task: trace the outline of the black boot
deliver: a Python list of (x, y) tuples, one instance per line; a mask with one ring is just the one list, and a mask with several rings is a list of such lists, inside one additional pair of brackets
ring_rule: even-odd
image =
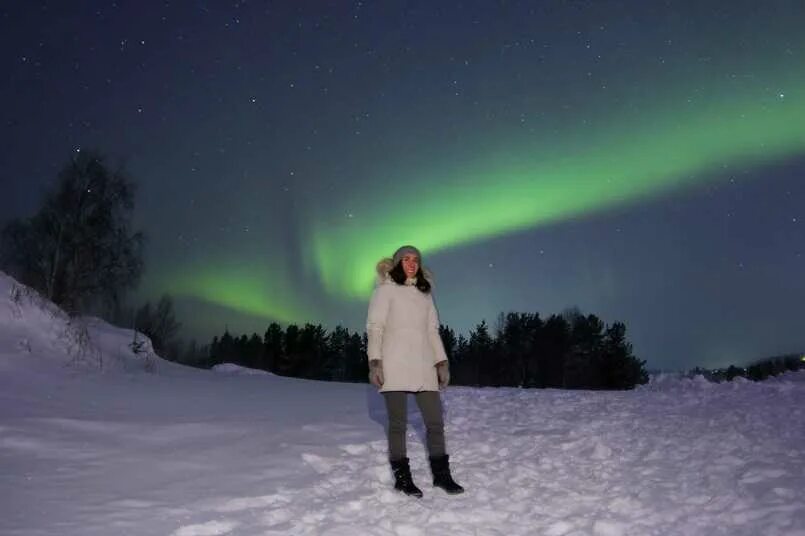
[(390, 462), (395, 480), (394, 486), (396, 490), (403, 492), (404, 494), (421, 498), (423, 494), (421, 490), (414, 484), (410, 470), (409, 462), (408, 458), (403, 458), (399, 460), (391, 460)]
[(464, 488), (455, 482), (452, 477), (449, 466), (449, 455), (444, 455), (429, 458), (434, 480), (432, 485), (443, 489), (449, 494), (459, 494), (464, 492)]

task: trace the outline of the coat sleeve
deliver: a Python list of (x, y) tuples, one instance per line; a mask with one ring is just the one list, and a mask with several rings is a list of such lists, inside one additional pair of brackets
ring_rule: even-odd
[(370, 300), (366, 326), (367, 334), (367, 355), (369, 360), (382, 360), (382, 341), (390, 304), (390, 297), (383, 285), (379, 285), (374, 291)]
[(439, 327), (440, 325), (438, 315), (431, 295), (429, 301), (428, 328), (428, 336), (433, 352), (432, 352), (434, 364), (448, 360), (439, 332)]

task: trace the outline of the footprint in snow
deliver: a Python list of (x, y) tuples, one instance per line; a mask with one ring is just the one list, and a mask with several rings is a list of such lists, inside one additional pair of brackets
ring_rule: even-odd
[(333, 463), (329, 460), (317, 455), (310, 453), (302, 453), (302, 460), (312, 467), (318, 474), (327, 474), (331, 472), (333, 468)]
[(779, 478), (785, 476), (787, 472), (780, 469), (750, 469), (742, 475), (740, 482), (745, 484), (761, 482), (766, 480)]
[(174, 532), (171, 536), (218, 536), (231, 533), (239, 524), (237, 522), (225, 521), (211, 521), (201, 524), (188, 525), (181, 527)]

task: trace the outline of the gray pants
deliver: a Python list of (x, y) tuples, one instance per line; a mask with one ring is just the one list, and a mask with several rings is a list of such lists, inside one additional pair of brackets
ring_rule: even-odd
[[(413, 393), (425, 425), (428, 452), (430, 457), (443, 456), (446, 452), (442, 408), (439, 391), (422, 391)], [(389, 460), (399, 460), (406, 457), (407, 402), (408, 391), (390, 391), (383, 393), (386, 405), (389, 423), (388, 432)]]

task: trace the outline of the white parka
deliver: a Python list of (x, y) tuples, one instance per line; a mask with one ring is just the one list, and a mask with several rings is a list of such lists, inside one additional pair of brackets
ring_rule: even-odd
[(368, 355), (369, 360), (381, 360), (384, 382), (381, 391), (438, 391), (438, 381), (435, 363), (448, 360), (439, 333), (439, 320), (431, 294), (422, 292), (413, 284), (397, 284), (388, 274), (392, 267), (391, 259), (383, 259), (377, 264), (378, 282), (371, 297), (367, 319)]

